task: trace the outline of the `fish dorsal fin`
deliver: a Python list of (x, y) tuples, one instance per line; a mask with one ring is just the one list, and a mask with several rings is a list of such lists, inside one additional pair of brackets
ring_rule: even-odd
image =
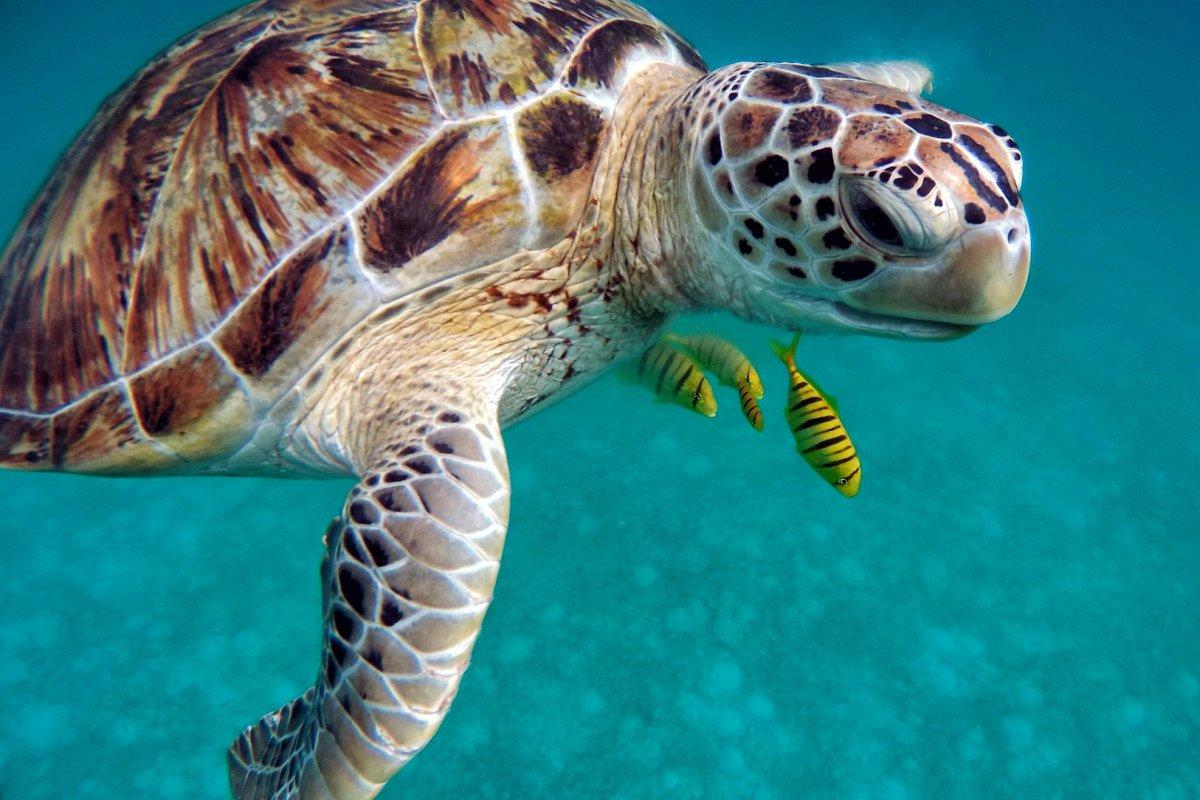
[(909, 61), (887, 61), (885, 62), (854, 62), (824, 65), (828, 68), (915, 95), (925, 94), (932, 90), (932, 73), (928, 68), (918, 63)]
[(840, 407), (836, 397), (826, 391), (816, 382), (812, 378), (806, 374), (805, 379), (823, 398), (833, 410), (835, 412), (840, 414)]

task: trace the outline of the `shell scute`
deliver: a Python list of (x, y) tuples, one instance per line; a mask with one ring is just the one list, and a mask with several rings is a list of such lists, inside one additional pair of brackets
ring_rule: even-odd
[(665, 56), (670, 47), (666, 34), (660, 27), (643, 22), (627, 19), (614, 19), (597, 27), (588, 34), (572, 56), (564, 75), (566, 85), (583, 89), (608, 89), (612, 87), (623, 64), (640, 51)]
[(315, 238), (280, 265), (263, 284), (242, 303), (214, 337), (214, 341), (257, 394), (264, 394), (264, 401), (291, 382), (292, 378), (319, 357), (325, 343), (332, 342), (378, 304), (376, 294), (366, 277), (355, 265), (354, 242), (349, 221), (334, 230)]
[(397, 295), (498, 260), (519, 249), (529, 226), (523, 183), (512, 158), (512, 144), (505, 121), (487, 117), (478, 123), (451, 126), (436, 136), (356, 216), (364, 268), (371, 272), (388, 295)]
[(529, 165), (539, 232), (534, 247), (545, 247), (562, 240), (575, 226), (590, 188), (595, 160), (606, 121), (602, 110), (572, 92), (563, 91), (554, 93), (524, 109), (517, 118), (515, 128), (519, 146)]
[(566, 238), (582, 214), (600, 140), (629, 63), (645, 57), (704, 67), (692, 49), (643, 10), (618, 0), (270, 0), (236, 11), (168, 49), (103, 106), (32, 205), (0, 265), (0, 465), (96, 471), (179, 469), (253, 436), (254, 421), (343, 335), (385, 301), (413, 293), (411, 303), (435, 302), (448, 278)]
[(129, 379), (130, 393), (142, 430), (185, 460), (197, 460), (227, 452), (232, 446), (249, 437), (253, 429), (252, 407), (247, 393), (239, 380), (210, 345), (204, 344), (182, 351), (164, 363)]
[(543, 92), (558, 79), (562, 63), (572, 52), (581, 38), (595, 25), (620, 16), (654, 25), (653, 19), (636, 6), (612, 0), (557, 0), (551, 3), (534, 0), (425, 0), (420, 5), (419, 40), (440, 105), (448, 117), (461, 119), (507, 107)]
[(52, 417), (51, 461), (54, 468), (70, 471), (98, 473), (155, 470), (177, 463), (174, 459), (153, 447), (140, 430), (124, 389), (119, 386), (112, 386), (93, 394)]
[(423, 68), (407, 30), (416, 18), (410, 6), (388, 14), (377, 14), (371, 27), (339, 22), (308, 33), (279, 34), (262, 40), (247, 52), (198, 113), (176, 159), (192, 168), (174, 171), (167, 180), (144, 246), (144, 263), (164, 266), (141, 269), (134, 283), (135, 305), (127, 336), (126, 369), (133, 369), (211, 330), (289, 250), (343, 215), (387, 176), (436, 124), (435, 111), (425, 89)]
[(51, 467), (50, 459), (51, 439), (50, 423), (48, 419), (8, 413), (0, 411), (0, 466), (11, 468), (28, 469), (46, 469)]
[(220, 20), (159, 57), (105, 104), (62, 161), (27, 214), (0, 266), (0, 352), (0, 406), (44, 412), (54, 410), (120, 375), (123, 333), (134, 259), (165, 174), (196, 110), (241, 53), (268, 30), (271, 18), (257, 9), (247, 9)]

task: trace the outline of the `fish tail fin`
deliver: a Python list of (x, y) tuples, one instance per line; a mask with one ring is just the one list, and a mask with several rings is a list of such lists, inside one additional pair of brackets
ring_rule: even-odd
[(776, 356), (785, 364), (793, 367), (795, 363), (795, 354), (797, 350), (800, 339), (800, 333), (796, 333), (791, 342), (787, 345), (775, 340), (770, 341), (771, 347)]

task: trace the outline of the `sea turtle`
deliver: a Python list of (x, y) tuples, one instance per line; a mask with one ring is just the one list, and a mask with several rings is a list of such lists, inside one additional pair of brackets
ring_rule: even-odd
[(952, 338), (1008, 313), (1023, 291), (1029, 259), (1028, 228), (1019, 196), (1022, 157), (1009, 134), (920, 98), (930, 74), (913, 65), (745, 63), (710, 72), (691, 46), (645, 11), (621, 0), (265, 0), (238, 10), (171, 47), (103, 105), (33, 203), (0, 264), (0, 465), (99, 474), (351, 474), (361, 479), (326, 534), (323, 655), (315, 687), (245, 731), (228, 752), (236, 798), (369, 798), (432, 737), (456, 693), (495, 583), (510, 505), (502, 430), (650, 344), (678, 310), (716, 308), (793, 330), (815, 327), (927, 339)]

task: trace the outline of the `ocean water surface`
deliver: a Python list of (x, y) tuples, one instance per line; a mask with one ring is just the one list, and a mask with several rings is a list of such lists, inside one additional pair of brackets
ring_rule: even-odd
[[(433, 742), (384, 793), (383, 798), (1058, 798), (1200, 799), (1200, 473), (1196, 130), (1200, 119), (1184, 88), (1199, 66), (1185, 7), (1177, 4), (920, 3), (879, 0), (840, 3), (650, 0), (648, 7), (692, 41), (709, 61), (921, 59), (935, 69), (935, 101), (1007, 127), (1022, 145), (1035, 256), (1029, 290), (1014, 315), (955, 344), (926, 345), (852, 337), (808, 337), (801, 364), (836, 394), (865, 464), (862, 495), (846, 502), (797, 460), (780, 419), (785, 380), (765, 345), (772, 332), (720, 315), (682, 320), (679, 327), (728, 334), (758, 362), (768, 386), (766, 434), (748, 431), (727, 392), (714, 422), (659, 404), (610, 376), (507, 434), (514, 488), (511, 531), (495, 601), (455, 707)], [(317, 665), (320, 539), (350, 483), (231, 479), (119, 480), (0, 473), (0, 798), (226, 798), (224, 750), (238, 731), (309, 686)], [(230, 7), (220, 0), (0, 3), (0, 230), (10, 231), (57, 157), (104, 97), (161, 47)]]

